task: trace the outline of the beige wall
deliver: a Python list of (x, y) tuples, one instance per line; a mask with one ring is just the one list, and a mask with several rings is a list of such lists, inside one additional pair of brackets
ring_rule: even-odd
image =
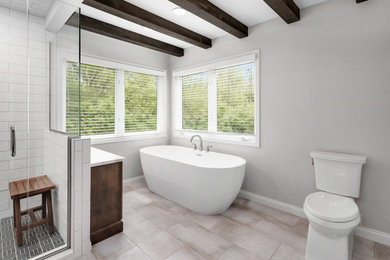
[[(368, 156), (368, 163), (364, 168), (359, 205), (363, 219), (363, 226), (390, 233), (390, 129), (390, 1), (386, 0), (369, 1), (358, 5), (352, 0), (330, 0), (324, 3), (302, 10), (301, 21), (288, 25), (279, 18), (249, 28), (249, 37), (240, 40), (230, 35), (214, 40), (212, 49), (206, 50), (195, 47), (186, 50), (183, 58), (171, 58), (171, 69), (186, 67), (255, 49), (260, 49), (261, 76), (261, 148), (255, 148), (218, 144), (214, 144), (215, 151), (239, 155), (248, 161), (243, 189), (301, 207), (306, 196), (315, 190), (314, 173), (309, 153), (316, 149), (363, 154)], [(172, 143), (189, 146), (189, 142), (172, 138)]]

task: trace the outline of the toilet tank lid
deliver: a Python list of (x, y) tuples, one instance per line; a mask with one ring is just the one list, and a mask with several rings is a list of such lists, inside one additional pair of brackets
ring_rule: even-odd
[(329, 160), (346, 162), (353, 163), (358, 163), (365, 164), (367, 160), (367, 157), (362, 155), (358, 155), (343, 153), (338, 153), (322, 151), (314, 151), (310, 154), (313, 159), (322, 159)]

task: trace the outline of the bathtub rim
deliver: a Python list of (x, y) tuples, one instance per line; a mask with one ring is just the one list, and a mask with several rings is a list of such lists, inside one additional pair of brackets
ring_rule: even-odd
[(152, 145), (154, 146), (150, 146), (144, 147), (140, 149), (139, 150), (140, 155), (143, 154), (157, 157), (161, 159), (167, 160), (185, 165), (199, 168), (204, 169), (214, 169), (218, 170), (231, 169), (242, 167), (246, 167), (247, 162), (244, 158), (234, 155), (227, 154), (214, 152), (210, 152), (210, 153), (214, 153), (222, 155), (226, 155), (238, 158), (240, 160), (243, 162), (232, 167), (224, 167), (202, 166), (185, 162), (179, 161), (181, 160), (176, 160), (171, 158), (167, 158), (148, 153), (144, 151), (145, 149), (153, 147), (177, 147), (184, 148), (190, 150), (191, 150), (191, 148), (183, 146), (173, 145)]

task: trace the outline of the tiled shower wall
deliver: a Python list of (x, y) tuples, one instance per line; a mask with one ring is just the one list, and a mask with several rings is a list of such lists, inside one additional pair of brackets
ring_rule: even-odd
[[(0, 218), (12, 215), (12, 207), (9, 197), (8, 182), (13, 180), (27, 177), (27, 166), (30, 176), (43, 174), (43, 163), (44, 129), (47, 124), (46, 107), (47, 88), (46, 35), (44, 29), (44, 20), (34, 16), (29, 16), (29, 28), (26, 22), (26, 14), (0, 6)], [(17, 152), (13, 159), (10, 155), (9, 128), (10, 124), (14, 124), (16, 128)], [(29, 79), (30, 89), (28, 95), (27, 80), (27, 49), (29, 57)], [(29, 116), (30, 128), (29, 143), (27, 139), (28, 107), (28, 103), (30, 111)], [(28, 46), (27, 43), (27, 27), (28, 31)]]
[(49, 177), (52, 182), (56, 185), (56, 189), (52, 192), (53, 200), (54, 222), (56, 227), (63, 239), (67, 239), (67, 224), (68, 208), (67, 210), (68, 202), (68, 167), (68, 151), (69, 153), (68, 141), (69, 137), (65, 134), (48, 131), (46, 130), (44, 140), (44, 171)]
[(90, 159), (90, 139), (73, 139), (71, 148), (72, 150), (72, 190), (73, 194), (72, 205), (72, 231), (73, 235), (72, 242), (73, 240), (72, 246), (75, 257), (88, 254), (91, 250), (90, 233), (90, 188), (91, 182)]

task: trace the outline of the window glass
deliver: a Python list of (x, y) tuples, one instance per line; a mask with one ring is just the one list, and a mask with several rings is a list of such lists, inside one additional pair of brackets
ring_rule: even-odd
[(186, 75), (181, 78), (182, 82), (182, 129), (189, 130), (197, 130), (208, 131), (208, 72), (199, 73), (190, 75)]
[(132, 132), (153, 131), (157, 131), (157, 95), (158, 77), (156, 76), (125, 71), (125, 132)]
[[(80, 79), (80, 134), (83, 136), (94, 135), (111, 134), (115, 134), (115, 70), (110, 68), (103, 67), (86, 64), (81, 64)], [(78, 116), (79, 101), (77, 76), (78, 72), (78, 65), (74, 62), (66, 62), (67, 70), (67, 77), (66, 114), (66, 124), (67, 132), (71, 133), (78, 134), (79, 124)]]
[(231, 133), (254, 134), (255, 102), (254, 95), (255, 91), (254, 76), (254, 66), (254, 63), (245, 64), (216, 70), (217, 84), (217, 132)]

